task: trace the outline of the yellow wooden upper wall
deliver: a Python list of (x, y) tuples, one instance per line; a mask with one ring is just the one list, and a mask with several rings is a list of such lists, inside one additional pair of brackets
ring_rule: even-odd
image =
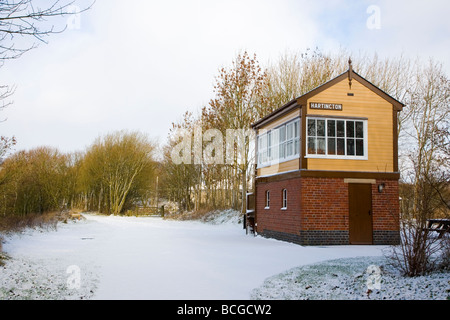
[(299, 170), (299, 159), (296, 159), (288, 161), (279, 163), (274, 165), (261, 168), (260, 167), (257, 171), (257, 176), (266, 176), (284, 172)]
[[(350, 90), (347, 78), (346, 79), (309, 98), (306, 106), (302, 106), (307, 108), (307, 115), (319, 115), (333, 117), (355, 117), (368, 119), (368, 160), (327, 159), (307, 158), (307, 170), (314, 170), (345, 171), (394, 172), (393, 109), (393, 105), (354, 79), (352, 82), (352, 87)], [(293, 160), (278, 165), (258, 169), (258, 176), (270, 175), (282, 172), (296, 170), (300, 169), (298, 160)], [(258, 134), (266, 130), (272, 129), (284, 123), (300, 116), (300, 109), (292, 111), (259, 129)], [(310, 102), (343, 104), (343, 111), (337, 111), (310, 109)], [(305, 128), (301, 128), (301, 140), (306, 135)], [(353, 96), (348, 96), (348, 93), (353, 93)]]
[[(351, 90), (347, 79), (340, 82), (310, 98), (307, 102), (307, 115), (318, 115), (368, 118), (368, 160), (317, 159), (311, 158), (307, 158), (307, 170), (314, 170), (358, 171), (384, 172), (393, 172), (394, 167), (393, 164), (394, 159), (393, 152), (394, 145), (393, 140), (393, 105), (366, 87), (353, 79)], [(318, 110), (309, 108), (311, 102), (326, 103), (334, 103), (343, 105), (343, 111)], [(353, 93), (353, 96), (348, 96), (348, 93)], [(304, 127), (301, 132), (305, 134)]]

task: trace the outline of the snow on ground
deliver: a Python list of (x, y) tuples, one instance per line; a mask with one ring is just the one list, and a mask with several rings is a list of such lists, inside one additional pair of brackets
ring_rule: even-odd
[[(57, 231), (29, 230), (21, 234), (5, 237), (4, 250), (11, 259), (5, 261), (5, 265), (0, 267), (0, 299), (85, 299), (214, 300), (299, 298), (296, 286), (287, 290), (280, 287), (286, 276), (293, 277), (295, 268), (329, 260), (356, 257), (381, 257), (383, 246), (340, 246), (304, 247), (280, 241), (247, 235), (230, 210), (223, 214), (210, 218), (207, 223), (195, 221), (173, 221), (150, 217), (126, 217), (85, 214), (86, 220), (58, 225)], [(358, 263), (357, 272), (364, 272), (372, 260), (365, 258)], [(320, 281), (321, 276), (313, 278), (313, 286)], [(300, 286), (308, 287), (303, 281)], [(275, 278), (278, 284), (271, 284)], [(325, 298), (319, 295), (312, 298)]]
[(397, 270), (392, 267), (384, 257), (358, 257), (332, 260), (294, 268), (266, 279), (262, 285), (251, 292), (251, 299), (278, 300), (406, 300), (444, 300), (450, 297), (450, 274), (438, 272), (430, 275), (411, 278), (402, 277)]
[(205, 215), (201, 220), (202, 221), (206, 223), (217, 225), (232, 224), (236, 225), (240, 223), (242, 223), (243, 218), (241, 213), (235, 210), (231, 209), (226, 209), (228, 210), (219, 210), (213, 211)]

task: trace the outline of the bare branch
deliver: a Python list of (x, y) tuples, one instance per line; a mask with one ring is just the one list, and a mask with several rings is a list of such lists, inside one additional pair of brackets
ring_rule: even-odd
[(36, 47), (36, 42), (24, 47), (17, 47), (14, 40), (17, 35), (34, 38), (40, 42), (47, 43), (44, 38), (52, 34), (60, 33), (66, 30), (67, 26), (56, 29), (54, 25), (49, 26), (44, 23), (50, 18), (69, 16), (80, 14), (90, 9), (94, 5), (95, 1), (87, 7), (76, 11), (72, 10), (75, 6), (76, 0), (71, 1), (64, 3), (60, 0), (56, 0), (53, 4), (46, 8), (42, 9), (33, 7), (33, 0), (19, 0), (8, 2), (0, 2), (0, 60), (16, 59), (23, 55), (23, 54)]

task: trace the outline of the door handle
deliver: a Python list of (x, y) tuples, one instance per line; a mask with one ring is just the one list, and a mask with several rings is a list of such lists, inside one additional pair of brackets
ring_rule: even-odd
[(372, 215), (372, 210), (369, 210), (368, 214), (369, 212), (369, 215)]

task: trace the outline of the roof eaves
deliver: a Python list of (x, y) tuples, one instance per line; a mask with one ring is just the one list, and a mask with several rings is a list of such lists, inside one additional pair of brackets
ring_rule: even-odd
[(279, 108), (270, 113), (251, 125), (251, 126), (253, 129), (258, 127), (269, 119), (273, 117), (277, 114), (280, 113), (289, 107), (293, 106), (297, 101), (298, 98), (295, 98)]

